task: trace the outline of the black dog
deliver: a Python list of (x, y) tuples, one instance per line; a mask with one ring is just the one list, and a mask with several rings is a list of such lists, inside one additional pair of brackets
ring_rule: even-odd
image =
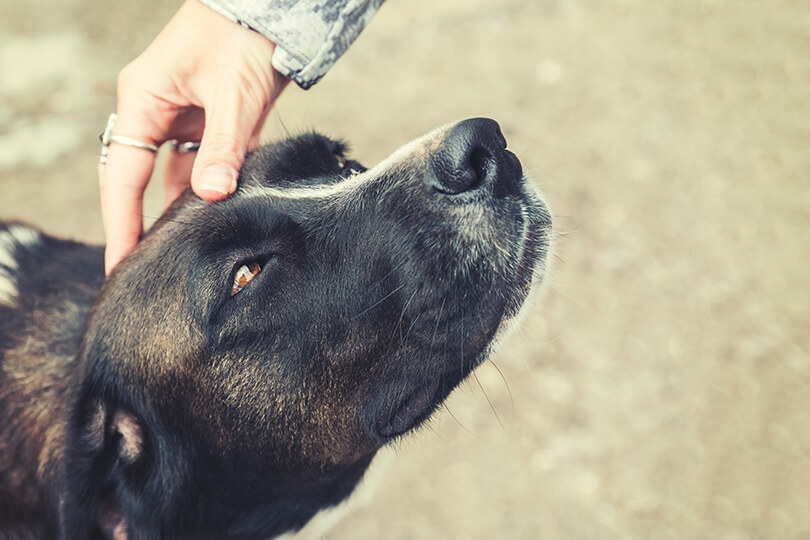
[(316, 512), (346, 499), (381, 446), (419, 425), (489, 353), (491, 345), (544, 274), (551, 224), (547, 208), (525, 178), (494, 120), (472, 119), (436, 131), (402, 148), (370, 171), (344, 157), (344, 145), (317, 134), (305, 135), (264, 147), (251, 154), (242, 169), (238, 193), (224, 201), (208, 205), (188, 192), (172, 205), (127, 259), (103, 283), (102, 249), (52, 238), (22, 225), (0, 225), (0, 537), (45, 538), (265, 538), (302, 527)]

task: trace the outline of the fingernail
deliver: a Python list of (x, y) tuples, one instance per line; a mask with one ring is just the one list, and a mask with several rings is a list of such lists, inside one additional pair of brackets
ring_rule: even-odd
[(204, 190), (213, 191), (227, 195), (235, 191), (237, 179), (236, 174), (231, 168), (221, 164), (214, 164), (206, 167), (201, 174), (199, 181), (199, 189)]

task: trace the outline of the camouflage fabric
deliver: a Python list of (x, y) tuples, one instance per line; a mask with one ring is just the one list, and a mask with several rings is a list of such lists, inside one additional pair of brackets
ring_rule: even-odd
[(242, 25), (262, 33), (276, 44), (273, 60), (273, 67), (305, 89), (318, 82), (337, 60), (350, 46), (363, 29), (384, 0), (200, 0), (218, 12)]

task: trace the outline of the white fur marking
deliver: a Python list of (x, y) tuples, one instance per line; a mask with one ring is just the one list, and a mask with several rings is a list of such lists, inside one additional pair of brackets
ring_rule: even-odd
[(367, 179), (366, 173), (360, 173), (352, 176), (341, 182), (327, 185), (311, 187), (298, 187), (285, 189), (277, 187), (252, 187), (244, 189), (244, 193), (248, 198), (259, 197), (264, 198), (268, 197), (299, 200), (302, 199), (309, 199), (330, 198), (339, 194), (350, 191), (364, 183)]
[(40, 233), (36, 230), (23, 226), (17, 225), (13, 225), (8, 228), (8, 232), (16, 239), (19, 244), (27, 248), (33, 247), (41, 241)]
[(6, 230), (0, 232), (0, 305), (13, 308), (17, 306), (17, 299), (19, 292), (17, 286), (17, 272), (19, 268), (16, 258), (16, 249), (21, 248), (30, 248), (41, 240), (37, 231), (18, 225), (12, 225)]
[(247, 188), (243, 191), (247, 197), (270, 197), (286, 199), (315, 199), (330, 198), (340, 194), (351, 192), (355, 189), (367, 183), (370, 179), (379, 177), (388, 169), (400, 162), (423, 146), (425, 143), (449, 128), (452, 124), (448, 124), (433, 131), (408, 143), (397, 150), (384, 160), (374, 167), (364, 172), (353, 175), (340, 182), (326, 185), (321, 185), (310, 187), (296, 187), (286, 188), (275, 187)]

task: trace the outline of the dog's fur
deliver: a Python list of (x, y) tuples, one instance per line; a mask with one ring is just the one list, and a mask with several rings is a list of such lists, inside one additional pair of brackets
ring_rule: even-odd
[[(238, 193), (224, 201), (208, 205), (188, 191), (166, 211), (129, 257), (104, 282), (101, 248), (59, 240), (19, 224), (0, 225), (0, 538), (249, 538), (265, 538), (302, 527), (316, 512), (347, 498), (382, 445), (422, 423), (460, 381), (488, 356), (492, 342), (520, 309), (531, 287), (543, 278), (551, 225), (547, 208), (526, 179), (492, 121), (477, 120), (440, 129), (408, 145), (370, 171), (344, 157), (344, 145), (313, 133), (260, 148), (249, 156), (241, 172)], [(258, 261), (262, 270), (242, 291), (230, 296), (234, 271), (247, 261)], [(451, 162), (478, 175), (473, 184), (442, 189), (454, 181)]]

